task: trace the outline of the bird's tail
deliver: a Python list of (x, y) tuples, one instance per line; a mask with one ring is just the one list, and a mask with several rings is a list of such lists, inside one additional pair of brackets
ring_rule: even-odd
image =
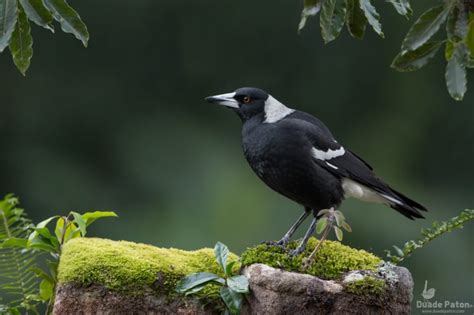
[(410, 219), (414, 220), (416, 218), (424, 218), (424, 217), (419, 210), (424, 211), (428, 211), (424, 206), (411, 199), (407, 197), (401, 193), (387, 186), (388, 189), (383, 192), (378, 192), (387, 202), (389, 206)]

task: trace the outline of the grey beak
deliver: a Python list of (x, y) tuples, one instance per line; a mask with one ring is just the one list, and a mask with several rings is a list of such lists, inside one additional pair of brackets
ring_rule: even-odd
[(239, 108), (239, 106), (238, 102), (234, 99), (235, 93), (233, 92), (229, 93), (211, 96), (205, 98), (206, 101), (217, 104), (233, 108)]

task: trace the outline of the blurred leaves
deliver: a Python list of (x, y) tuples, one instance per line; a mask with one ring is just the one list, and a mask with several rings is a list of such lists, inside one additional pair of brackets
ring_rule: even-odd
[[(426, 10), (411, 26), (401, 45), (401, 50), (392, 62), (391, 67), (402, 72), (415, 71), (426, 65), (436, 54), (442, 44), (446, 42), (445, 53), (447, 64), (445, 77), (448, 90), (454, 100), (462, 100), (467, 89), (467, 79), (466, 68), (472, 68), (474, 64), (474, 13), (469, 11), (468, 5), (461, 0), (447, 0), (442, 3)], [(321, 35), (326, 44), (339, 37), (343, 24), (346, 23), (349, 34), (356, 39), (363, 39), (367, 22), (379, 36), (384, 37), (380, 20), (380, 16), (375, 7), (370, 0), (345, 0), (345, 2), (334, 0), (312, 1), (305, 1), (300, 23), (299, 31), (305, 26), (307, 18), (317, 14), (321, 5), (322, 9), (320, 17)], [(409, 0), (387, 0), (399, 14), (409, 19), (413, 12)], [(446, 40), (431, 40), (447, 20)]]
[(89, 38), (89, 34), (86, 26), (76, 11), (64, 0), (0, 0), (0, 52), (9, 47), (14, 63), (20, 72), (25, 75), (30, 65), (33, 54), (33, 40), (30, 27), (29, 20), (44, 28), (54, 32), (54, 28), (52, 24), (53, 18), (60, 24), (63, 31), (74, 35), (78, 39), (87, 47)]

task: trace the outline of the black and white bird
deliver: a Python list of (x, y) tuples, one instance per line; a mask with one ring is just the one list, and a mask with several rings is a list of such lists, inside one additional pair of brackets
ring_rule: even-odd
[(296, 222), (277, 244), (285, 246), (294, 232), (309, 215), (313, 213), (313, 220), (298, 248), (290, 254), (297, 255), (303, 251), (309, 238), (314, 232), (319, 211), (325, 209), (337, 209), (345, 198), (352, 197), (365, 201), (379, 203), (389, 206), (410, 219), (423, 218), (419, 210), (427, 211), (425, 207), (392, 188), (376, 176), (371, 166), (360, 157), (338, 143), (329, 130), (319, 119), (307, 113), (289, 108), (261, 89), (249, 87), (238, 88), (235, 92), (206, 97), (207, 101), (231, 108), (242, 119), (242, 145), (245, 156), (250, 166), (260, 179), (272, 189), (303, 206), (305, 211)]

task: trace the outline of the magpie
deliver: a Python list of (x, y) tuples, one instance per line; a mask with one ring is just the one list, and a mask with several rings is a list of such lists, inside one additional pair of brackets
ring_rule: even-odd
[(343, 146), (335, 139), (329, 129), (317, 118), (307, 113), (287, 107), (265, 91), (252, 87), (244, 87), (229, 93), (205, 97), (206, 101), (222, 105), (232, 109), (240, 118), (242, 122), (241, 138), (243, 151), (248, 164), (260, 179), (273, 190), (304, 207), (304, 212), (277, 244), (285, 247), (296, 230), (310, 214), (314, 215), (310, 226), (298, 247), (289, 254), (294, 256), (304, 251), (309, 238), (314, 233), (319, 211), (326, 209), (337, 209), (345, 198), (352, 197), (363, 201), (383, 204), (389, 206), (410, 219), (423, 218), (419, 210), (428, 211), (425, 207), (392, 188), (381, 179), (376, 176), (372, 167), (359, 156)]

